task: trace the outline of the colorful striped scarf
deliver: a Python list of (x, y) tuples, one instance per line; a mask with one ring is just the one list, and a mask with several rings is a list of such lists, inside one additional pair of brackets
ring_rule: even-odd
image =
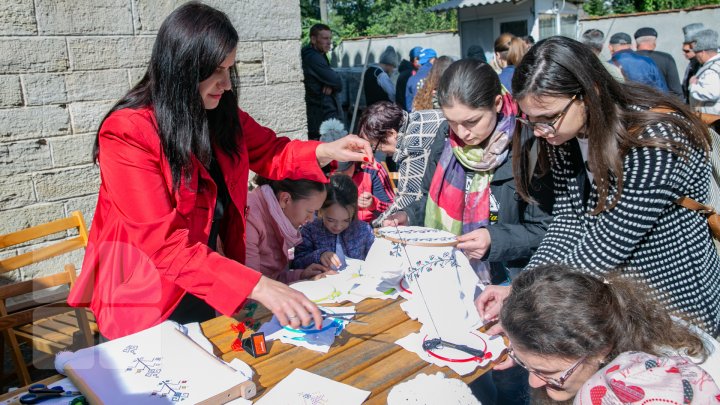
[[(490, 186), (495, 169), (506, 160), (515, 124), (515, 115), (500, 113), (498, 117), (498, 123), (485, 148), (465, 145), (450, 129), (449, 139), (442, 153), (432, 180), (426, 207), (425, 226), (448, 231), (460, 235), (489, 225), (490, 203)], [(472, 170), (473, 174), (468, 176), (465, 169)]]

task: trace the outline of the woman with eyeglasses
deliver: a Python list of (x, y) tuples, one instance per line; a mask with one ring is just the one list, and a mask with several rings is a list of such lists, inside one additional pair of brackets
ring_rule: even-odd
[[(540, 148), (539, 171), (551, 171), (555, 184), (555, 205), (552, 224), (540, 247), (528, 266), (528, 270), (549, 263), (565, 263), (601, 275), (616, 267), (629, 276), (642, 278), (666, 301), (671, 309), (681, 311), (699, 321), (707, 332), (716, 337), (720, 331), (720, 262), (704, 215), (679, 205), (678, 199), (685, 196), (702, 203), (707, 202), (710, 170), (708, 159), (708, 129), (680, 101), (645, 86), (631, 83), (620, 84), (611, 77), (591, 50), (577, 41), (562, 37), (552, 37), (534, 46), (519, 65), (513, 83), (514, 93), (523, 114), (519, 121), (533, 130)], [(479, 312), (489, 319), (497, 314), (508, 289), (489, 288), (477, 300)], [(515, 173), (518, 193), (528, 199), (530, 188), (525, 180), (528, 169), (525, 146), (516, 142), (514, 153)], [(663, 107), (675, 112), (665, 113), (650, 111), (655, 107)]]
[(529, 384), (533, 389), (533, 403), (555, 403), (575, 399), (575, 404), (646, 403), (717, 403), (719, 370), (717, 353), (709, 359), (711, 346), (720, 347), (713, 339), (672, 316), (665, 306), (654, 298), (652, 290), (643, 284), (623, 276), (621, 272), (606, 273), (604, 279), (565, 265), (543, 265), (525, 272), (513, 281), (511, 293), (505, 300), (499, 319), (510, 343), (509, 357), (529, 372)]

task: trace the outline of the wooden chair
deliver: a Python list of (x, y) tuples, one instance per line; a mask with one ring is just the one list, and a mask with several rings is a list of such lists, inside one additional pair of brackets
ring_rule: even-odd
[[(35, 350), (45, 353), (50, 357), (60, 350), (91, 346), (93, 342), (93, 335), (87, 313), (84, 308), (77, 309), (69, 307), (66, 302), (67, 290), (51, 295), (42, 299), (47, 303), (41, 303), (33, 299), (14, 306), (8, 304), (7, 300), (42, 290), (65, 285), (70, 287), (76, 278), (76, 270), (74, 264), (66, 264), (62, 272), (25, 281), (0, 286), (0, 330), (11, 351), (16, 372), (22, 385), (28, 385), (31, 380), (19, 346), (19, 341), (29, 342)], [(78, 236), (42, 244), (42, 247), (11, 257), (0, 260), (0, 273), (5, 273), (76, 250), (85, 248), (88, 240), (88, 234), (84, 219), (79, 211), (75, 211), (68, 217), (0, 236), (0, 250), (60, 232), (76, 229)], [(78, 333), (83, 336), (76, 340)]]
[(383, 160), (381, 163), (382, 166), (388, 174), (391, 184), (392, 188), (393, 186), (393, 191), (397, 192), (397, 188), (398, 172), (391, 172), (388, 167), (387, 163)]

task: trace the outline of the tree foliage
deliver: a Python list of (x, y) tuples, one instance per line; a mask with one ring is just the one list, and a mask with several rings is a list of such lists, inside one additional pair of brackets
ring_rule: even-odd
[[(327, 23), (339, 38), (345, 38), (361, 36), (403, 34), (431, 31), (457, 29), (457, 19), (455, 11), (439, 14), (427, 11), (428, 7), (442, 3), (446, 0), (327, 0), (329, 10)], [(307, 30), (314, 24), (320, 22), (320, 15), (319, 0), (300, 0), (303, 31), (303, 44), (309, 41)]]
[(612, 14), (623, 14), (639, 12), (650, 12), (663, 10), (680, 9), (711, 4), (720, 4), (720, 0), (587, 0), (583, 5), (584, 11), (590, 15), (596, 16), (600, 16)]

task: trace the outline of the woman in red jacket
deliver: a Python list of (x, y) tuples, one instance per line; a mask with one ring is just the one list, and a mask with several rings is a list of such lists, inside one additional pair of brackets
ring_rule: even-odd
[(291, 141), (260, 125), (237, 106), (237, 76), (235, 65), (238, 34), (225, 14), (208, 6), (192, 2), (181, 6), (166, 18), (159, 30), (146, 74), (112, 109), (104, 119), (98, 132), (94, 153), (100, 168), (101, 186), (82, 271), (67, 300), (72, 306), (89, 306), (94, 313), (103, 336), (113, 339), (145, 329), (168, 319), (184, 322), (205, 320), (215, 316), (215, 311), (232, 316), (248, 298), (259, 301), (276, 315), (282, 324), (296, 326), (322, 322), (318, 308), (300, 293), (245, 266), (245, 223), (248, 175), (250, 170), (271, 179), (298, 178), (327, 182), (320, 167), (332, 161), (368, 161), (372, 155), (368, 143), (352, 135), (332, 143)]

